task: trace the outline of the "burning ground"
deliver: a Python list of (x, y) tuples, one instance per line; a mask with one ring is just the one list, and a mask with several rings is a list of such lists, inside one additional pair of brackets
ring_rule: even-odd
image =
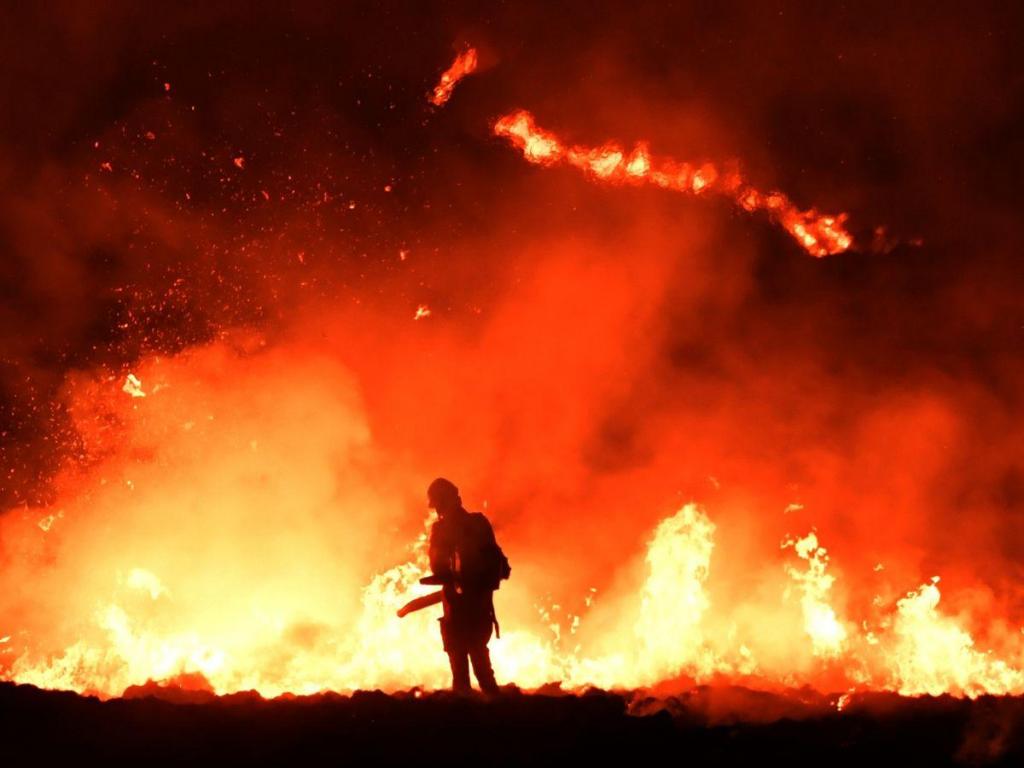
[(0, 145), (1, 302), (0, 673), (10, 681), (117, 698), (130, 686), (195, 674), (217, 695), (254, 689), (264, 695), (443, 687), (447, 675), (432, 614), (393, 617), (423, 569), (424, 486), (439, 473), (457, 480), (469, 507), (487, 511), (514, 568), (496, 599), (503, 637), (491, 644), (499, 677), (525, 687), (643, 689), (665, 698), (699, 685), (738, 686), (780, 694), (809, 685), (838, 708), (841, 695), (1020, 695), (1024, 690), (1022, 331), (1017, 203), (1021, 90), (1009, 12), (873, 8), (827, 11), (806, 3), (678, 9), (572, 6), (504, 9), (304, 6), (240, 20), (230, 5), (149, 13), (116, 3), (13, 12), (3, 40), (12, 62), (0, 83), (13, 109)]

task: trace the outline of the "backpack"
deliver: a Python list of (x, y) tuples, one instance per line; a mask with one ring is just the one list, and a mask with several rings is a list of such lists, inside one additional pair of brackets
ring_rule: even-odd
[(481, 515), (485, 528), (481, 527), (479, 535), (485, 536), (487, 540), (479, 550), (480, 556), (478, 564), (479, 583), (488, 589), (493, 590), (499, 589), (501, 581), (506, 580), (510, 577), (511, 569), (508, 559), (494, 538), (486, 519)]
[(493, 560), (491, 567), (492, 578), (489, 585), (491, 589), (495, 590), (499, 589), (501, 581), (509, 579), (511, 572), (511, 568), (508, 559), (499, 546), (495, 543), (491, 556)]

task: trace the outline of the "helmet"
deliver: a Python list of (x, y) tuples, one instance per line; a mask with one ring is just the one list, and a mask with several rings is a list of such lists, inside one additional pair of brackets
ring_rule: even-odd
[(429, 506), (434, 509), (459, 505), (461, 504), (461, 500), (458, 489), (452, 482), (444, 478), (437, 478), (428, 486), (427, 493)]

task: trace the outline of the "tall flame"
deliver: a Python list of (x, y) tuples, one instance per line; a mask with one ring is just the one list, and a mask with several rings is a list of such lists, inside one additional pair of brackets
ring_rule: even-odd
[[(98, 432), (84, 432), (98, 458), (51, 510), (11, 510), (0, 517), (5, 558), (0, 607), (0, 676), (35, 685), (116, 696), (131, 684), (201, 674), (217, 693), (254, 689), (265, 695), (374, 688), (444, 687), (450, 680), (436, 625), (437, 607), (397, 619), (396, 608), (425, 589), (417, 581), (427, 571), (426, 522), (401, 564), (382, 570), (362, 552), (388, 542), (377, 537), (387, 515), (401, 513), (402, 503), (380, 492), (379, 469), (366, 476), (370, 436), (343, 370), (332, 360), (315, 359), (296, 364), (291, 352), (266, 353), (229, 368), (220, 345), (141, 363), (138, 380), (151, 383), (146, 399), (126, 394), (115, 376), (85, 381), (73, 411), (93, 409)], [(491, 646), (498, 676), (528, 689), (557, 681), (566, 686), (640, 687), (690, 680), (743, 679), (768, 688), (810, 684), (833, 690), (869, 689), (965, 696), (1024, 693), (1024, 634), (1008, 631), (996, 647), (981, 647), (967, 616), (942, 612), (937, 578), (863, 615), (850, 614), (838, 598), (843, 583), (816, 532), (786, 540), (769, 570), (750, 569), (757, 587), (739, 594), (722, 576), (731, 552), (720, 552), (715, 522), (705, 508), (691, 502), (657, 524), (643, 550), (628, 557), (607, 591), (589, 591), (580, 615), (566, 615), (516, 578), (495, 595), (505, 631)], [(510, 552), (518, 573), (530, 554)], [(523, 618), (531, 603), (542, 614), (539, 622)]]
[(738, 170), (724, 172), (712, 163), (695, 165), (666, 158), (654, 158), (644, 143), (637, 144), (629, 153), (614, 141), (595, 147), (567, 144), (554, 133), (539, 127), (530, 111), (520, 110), (501, 117), (494, 123), (493, 131), (519, 149), (528, 162), (546, 166), (565, 164), (578, 169), (593, 181), (623, 184), (649, 184), (665, 189), (692, 194), (716, 193), (727, 196), (746, 212), (763, 212), (779, 223), (810, 255), (821, 257), (842, 253), (851, 247), (854, 239), (845, 228), (847, 214), (822, 214), (814, 209), (800, 210), (786, 195), (779, 191), (763, 192), (751, 185)]
[(795, 540), (789, 539), (782, 544), (783, 548), (792, 547), (800, 558), (807, 562), (807, 568), (804, 572), (788, 564), (784, 568), (801, 590), (801, 603), (807, 635), (811, 638), (814, 652), (819, 655), (836, 655), (841, 651), (847, 632), (838, 620), (835, 612), (827, 601), (828, 595), (835, 580), (827, 571), (828, 558), (827, 551), (819, 545), (816, 534), (812, 532), (803, 538)]
[[(425, 533), (416, 541), (413, 560), (375, 576), (364, 588), (360, 615), (326, 642), (309, 643), (300, 626), (289, 629), (269, 615), (267, 625), (246, 627), (215, 642), (185, 616), (177, 631), (158, 631), (150, 627), (153, 615), (134, 597), (97, 606), (92, 620), (102, 632), (103, 642), (80, 641), (45, 659), (27, 651), (16, 660), (5, 677), (37, 686), (118, 695), (130, 684), (199, 672), (218, 693), (254, 688), (265, 695), (379, 687), (446, 686), (448, 670), (435, 646), (434, 614), (425, 610), (400, 621), (393, 611), (418, 589), (418, 579), (426, 572)], [(659, 524), (646, 550), (647, 575), (639, 590), (637, 615), (609, 632), (597, 654), (562, 649), (552, 637), (521, 629), (510, 630), (492, 644), (498, 675), (528, 688), (554, 681), (570, 686), (641, 687), (684, 674), (704, 682), (725, 675), (756, 673), (766, 686), (793, 683), (792, 673), (755, 658), (756, 637), (724, 647), (719, 633), (707, 619), (712, 606), (707, 590), (715, 527), (702, 508), (690, 503)], [(938, 613), (939, 592), (933, 581), (899, 600), (880, 637), (867, 633), (851, 638), (826, 599), (832, 579), (825, 574), (826, 555), (812, 534), (789, 544), (809, 566), (805, 573), (786, 564), (785, 569), (800, 587), (808, 647), (793, 646), (793, 658), (827, 655), (847, 666), (847, 684), (853, 688), (893, 690), (905, 695), (950, 693), (962, 696), (1024, 693), (1024, 667), (976, 649), (972, 636), (955, 618)], [(174, 598), (154, 573), (135, 568), (124, 583), (173, 616)], [(268, 664), (268, 648), (276, 643), (284, 646), (276, 663)]]

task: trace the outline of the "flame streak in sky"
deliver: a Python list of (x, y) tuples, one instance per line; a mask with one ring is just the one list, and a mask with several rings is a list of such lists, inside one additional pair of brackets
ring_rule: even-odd
[(650, 184), (666, 189), (694, 194), (716, 193), (728, 196), (741, 208), (751, 213), (763, 211), (780, 224), (811, 256), (822, 257), (842, 253), (852, 246), (853, 238), (845, 228), (846, 214), (823, 214), (814, 209), (801, 210), (784, 194), (778, 191), (764, 192), (754, 188), (738, 170), (723, 171), (711, 163), (695, 165), (666, 158), (654, 158), (645, 143), (638, 143), (630, 153), (613, 141), (596, 147), (567, 144), (554, 133), (538, 127), (532, 113), (519, 109), (500, 118), (493, 125), (494, 134), (504, 138), (521, 151), (528, 162), (545, 166), (564, 164), (577, 168), (593, 180), (606, 183)]
[(430, 103), (439, 107), (445, 104), (449, 99), (455, 87), (459, 81), (476, 70), (479, 63), (476, 48), (468, 48), (457, 56), (449, 68), (441, 75), (438, 83), (434, 88), (429, 98)]

